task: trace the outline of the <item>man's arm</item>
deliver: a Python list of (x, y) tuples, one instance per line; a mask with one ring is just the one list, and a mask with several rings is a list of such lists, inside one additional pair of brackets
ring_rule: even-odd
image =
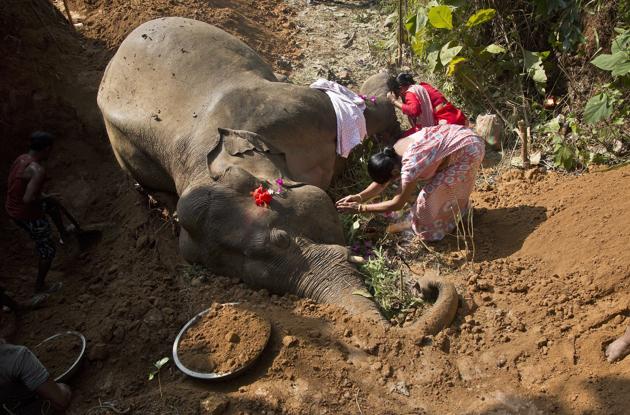
[(56, 383), (50, 378), (37, 388), (35, 390), (41, 399), (50, 401), (52, 405), (57, 411), (64, 412), (69, 406), (72, 394), (70, 388), (66, 385), (62, 383)]
[(30, 179), (27, 185), (25, 193), (23, 197), (23, 203), (29, 204), (33, 202), (39, 198), (41, 194), (41, 190), (44, 182), (45, 176), (45, 169), (41, 166), (33, 163), (26, 169), (27, 177), (30, 176)]

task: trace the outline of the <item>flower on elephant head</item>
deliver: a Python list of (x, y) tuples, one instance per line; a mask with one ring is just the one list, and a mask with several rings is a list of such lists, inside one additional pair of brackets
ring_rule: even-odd
[(263, 206), (267, 207), (272, 199), (272, 195), (268, 189), (264, 188), (262, 184), (251, 193), (257, 206)]
[(368, 98), (368, 96), (360, 94), (359, 97), (364, 100), (362, 101), (367, 101), (369, 99), (373, 104), (376, 104), (376, 96), (371, 96)]
[(277, 192), (278, 194), (282, 194), (284, 191), (284, 182), (282, 178), (282, 177), (279, 178), (275, 180), (275, 181), (278, 187)]

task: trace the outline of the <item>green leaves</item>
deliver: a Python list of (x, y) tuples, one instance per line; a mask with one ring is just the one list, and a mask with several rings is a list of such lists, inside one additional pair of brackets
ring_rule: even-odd
[(439, 6), (431, 7), (428, 12), (428, 20), (434, 28), (453, 30), (452, 17), (452, 12), (450, 7), (443, 5)]
[(601, 93), (590, 98), (585, 107), (583, 117), (584, 115), (584, 120), (588, 123), (593, 124), (610, 117), (613, 111), (613, 107), (611, 104), (611, 100), (608, 94), (604, 93)]
[(545, 85), (547, 81), (547, 76), (542, 63), (545, 58), (549, 55), (549, 51), (541, 52), (534, 52), (523, 50), (523, 56), (524, 70), (536, 83)]
[(426, 8), (420, 7), (417, 12), (417, 13), (408, 17), (405, 23), (405, 27), (412, 37), (416, 35), (420, 30), (424, 29), (428, 20)]
[(493, 54), (498, 54), (505, 53), (506, 49), (499, 45), (495, 44), (490, 44), (483, 49), (482, 52), (487, 52)]
[(613, 40), (611, 46), (611, 50), (613, 54), (619, 52), (624, 51), (628, 53), (630, 50), (630, 30), (623, 30), (616, 28), (615, 31), (620, 34)]
[(462, 63), (467, 60), (466, 58), (462, 57), (456, 57), (450, 61), (447, 71), (447, 76), (451, 76), (455, 74), (456, 71), (459, 64)]
[(367, 291), (365, 290), (356, 290), (352, 292), (352, 295), (358, 295), (367, 298), (373, 298), (373, 295)]
[(561, 167), (568, 171), (569, 171), (575, 168), (577, 163), (575, 152), (573, 148), (569, 146), (562, 143), (557, 143), (555, 148), (554, 155), (554, 163), (557, 167)]
[(630, 30), (619, 31), (618, 29), (614, 29), (620, 33), (613, 41), (611, 47), (612, 54), (601, 54), (591, 61), (592, 64), (603, 70), (610, 71), (612, 76), (617, 77), (627, 75), (630, 71)]
[(440, 51), (439, 50), (435, 50), (433, 51), (428, 53), (427, 56), (427, 68), (431, 74), (434, 72), (438, 62), (438, 59)]
[(162, 367), (167, 364), (170, 360), (168, 357), (164, 357), (153, 364), (154, 366), (149, 373), (148, 378), (149, 382), (150, 381), (154, 379), (156, 375), (158, 375)]
[(613, 76), (622, 76), (630, 72), (630, 57), (628, 53), (623, 51), (619, 51), (612, 54), (604, 54), (600, 55), (591, 61), (591, 63), (601, 69), (605, 70), (610, 71)]
[(493, 19), (496, 14), (496, 9), (480, 9), (471, 16), (469, 18), (465, 25), (468, 27), (473, 27), (484, 23), (489, 21)]
[(442, 65), (446, 67), (457, 54), (461, 51), (463, 47), (459, 45), (452, 47), (450, 47), (451, 42), (448, 42), (442, 47), (439, 53), (440, 61)]

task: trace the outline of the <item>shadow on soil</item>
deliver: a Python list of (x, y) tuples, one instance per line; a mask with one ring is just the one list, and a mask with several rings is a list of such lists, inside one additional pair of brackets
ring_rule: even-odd
[[(566, 391), (566, 399), (559, 401), (556, 397), (541, 395), (528, 399), (513, 395), (497, 393), (493, 402), (483, 409), (467, 412), (466, 415), (530, 415), (547, 414), (570, 415), (577, 413), (590, 414), (626, 414), (628, 409), (627, 399), (630, 394), (630, 379), (607, 376), (609, 377), (596, 378), (583, 383), (578, 390)], [(569, 401), (575, 401), (575, 406), (565, 403)]]
[(532, 206), (522, 205), (514, 207), (491, 209), (476, 209), (474, 217), (474, 228), (476, 248), (476, 261), (490, 261), (495, 259), (507, 257), (521, 249), (524, 242), (537, 227), (547, 219), (546, 208), (539, 206)]

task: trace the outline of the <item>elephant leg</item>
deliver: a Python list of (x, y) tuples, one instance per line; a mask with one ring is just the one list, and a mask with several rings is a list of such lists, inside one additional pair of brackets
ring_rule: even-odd
[(134, 140), (130, 139), (123, 131), (105, 118), (105, 125), (115, 157), (122, 168), (126, 170), (137, 182), (147, 189), (175, 193), (176, 190), (174, 181), (165, 169), (150, 156), (147, 152), (133, 144)]

